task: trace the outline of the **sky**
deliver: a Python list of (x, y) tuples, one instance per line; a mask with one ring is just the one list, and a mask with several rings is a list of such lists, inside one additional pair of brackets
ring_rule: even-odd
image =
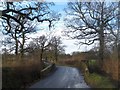
[[(35, 34), (29, 35), (32, 37), (36, 37), (41, 35), (45, 35), (51, 32), (54, 33), (55, 36), (60, 36), (62, 39), (63, 45), (67, 46), (65, 48), (65, 53), (68, 54), (72, 54), (72, 52), (77, 51), (86, 51), (91, 49), (92, 47), (93, 46), (82, 45), (84, 46), (75, 45), (76, 41), (77, 40), (73, 40), (64, 35), (64, 33), (63, 33), (65, 29), (67, 29), (64, 24), (64, 21), (63, 21), (66, 15), (64, 9), (65, 7), (66, 9), (67, 3), (68, 2), (55, 2), (55, 6), (52, 6), (50, 9), (55, 11), (59, 13), (61, 13), (61, 15), (62, 15), (60, 20), (59, 20), (55, 26), (56, 26), (56, 28), (50, 31), (48, 29), (44, 30), (41, 30), (39, 31)], [(49, 23), (45, 23), (41, 26), (45, 26)]]
[[(64, 2), (58, 2), (60, 1), (56, 2), (55, 0), (54, 4), (55, 2), (55, 6), (50, 7), (50, 9), (55, 11), (59, 13), (61, 13), (61, 15), (62, 15), (60, 20), (57, 22), (56, 27), (56, 28), (50, 31), (49, 32), (47, 27), (46, 30), (40, 30), (36, 33), (29, 35), (31, 36), (28, 36), (33, 38), (44, 34), (45, 35), (49, 33), (50, 32), (54, 33), (55, 36), (60, 36), (62, 39), (63, 45), (65, 45), (66, 46), (65, 51), (65, 53), (70, 54), (75, 51), (86, 51), (92, 48), (92, 46), (86, 46), (86, 45), (79, 47), (79, 45), (75, 45), (76, 41), (77, 40), (73, 40), (64, 35), (63, 36), (63, 32), (66, 28), (67, 29), (64, 24), (64, 21), (63, 21), (66, 15), (64, 9), (65, 7), (66, 9), (67, 4), (67, 0), (62, 1)], [(42, 26), (45, 26), (49, 23), (43, 23)], [(0, 32), (1, 37), (2, 35), (2, 33)], [(3, 39), (3, 37), (0, 38)], [(40, 24), (41, 26), (41, 23)]]

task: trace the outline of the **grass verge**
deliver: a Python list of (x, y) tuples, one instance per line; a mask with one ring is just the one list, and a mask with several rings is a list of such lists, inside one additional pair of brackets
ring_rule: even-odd
[(105, 77), (100, 75), (96, 73), (91, 73), (93, 74), (85, 74), (85, 78), (84, 76), (86, 82), (93, 88), (115, 88), (115, 87), (112, 83), (108, 77)]
[(84, 74), (84, 78), (87, 84), (91, 86), (89, 87), (96, 88), (110, 88), (108, 89), (116, 88), (110, 79), (110, 78), (102, 75), (94, 72), (95, 73), (89, 73), (89, 71), (85, 71), (85, 70), (87, 67), (88, 66), (84, 63), (81, 63), (79, 67), (83, 74)]

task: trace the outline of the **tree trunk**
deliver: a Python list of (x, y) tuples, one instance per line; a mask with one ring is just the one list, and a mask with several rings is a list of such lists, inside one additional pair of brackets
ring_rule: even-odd
[(19, 41), (15, 40), (16, 42), (15, 51), (15, 55), (18, 55), (18, 42)]
[(103, 28), (101, 28), (99, 38), (100, 41), (99, 46), (100, 44), (99, 51), (99, 57), (100, 66), (101, 70), (103, 66), (104, 54), (104, 32)]
[(57, 46), (55, 46), (55, 60), (57, 63), (58, 59), (58, 55), (57, 50)]
[(100, 66), (101, 70), (102, 70), (104, 58), (104, 21), (103, 16), (104, 14), (103, 9), (104, 11), (103, 5), (104, 7), (104, 2), (102, 2), (101, 13), (101, 17), (100, 18), (101, 20), (100, 25), (99, 36), (100, 44), (99, 53), (99, 57), (100, 61), (99, 59), (100, 63)]
[(120, 60), (120, 53), (119, 49), (120, 43), (120, 2), (119, 0), (118, 7), (118, 15), (119, 13), (118, 18), (118, 29), (117, 34), (118, 32), (117, 37), (117, 50), (118, 60)]
[(17, 31), (15, 29), (15, 45), (16, 43), (15, 50), (15, 55), (18, 55), (18, 42), (16, 34), (17, 34)]
[(21, 60), (24, 56), (24, 50), (25, 38), (25, 34), (23, 30), (22, 31), (22, 37), (21, 50)]
[(41, 48), (40, 59), (41, 68), (43, 69), (43, 64), (42, 60), (43, 56), (43, 50), (44, 52), (43, 48)]

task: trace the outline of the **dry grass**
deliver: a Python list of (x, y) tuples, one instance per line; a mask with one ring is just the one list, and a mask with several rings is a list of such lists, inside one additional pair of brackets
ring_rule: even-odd
[(24, 88), (35, 80), (40, 79), (40, 75), (41, 67), (40, 62), (39, 60), (35, 60), (28, 58), (21, 60), (17, 57), (16, 59), (13, 55), (13, 57), (6, 57), (2, 59), (4, 59), (2, 65), (3, 63), (2, 68), (3, 73), (2, 71), (3, 79), (2, 80), (3, 84), (2, 87), (5, 88), (19, 88), (23, 87)]
[(118, 61), (119, 60), (105, 60), (105, 62), (103, 64), (103, 69), (107, 74), (111, 76), (112, 79), (118, 81), (118, 77), (119, 73), (117, 72), (119, 72)]

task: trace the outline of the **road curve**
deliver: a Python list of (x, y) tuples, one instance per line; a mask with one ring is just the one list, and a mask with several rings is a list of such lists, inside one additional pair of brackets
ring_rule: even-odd
[(76, 68), (63, 66), (58, 66), (56, 71), (49, 76), (41, 80), (30, 87), (31, 88), (89, 88), (89, 86), (85, 83), (84, 78), (80, 72), (79, 74), (79, 72)]

